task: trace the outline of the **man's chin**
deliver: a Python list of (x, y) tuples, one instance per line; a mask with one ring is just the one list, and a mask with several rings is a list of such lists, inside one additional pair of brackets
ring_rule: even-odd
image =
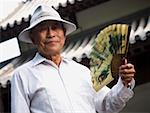
[(53, 48), (55, 47), (51, 48), (50, 48), (39, 50), (40, 53), (45, 56), (46, 54), (46, 56), (57, 55), (61, 53), (61, 51), (57, 48)]
[(61, 52), (54, 50), (56, 51), (52, 50), (50, 50), (44, 54), (46, 54), (46, 55), (50, 56), (59, 55), (60, 53)]

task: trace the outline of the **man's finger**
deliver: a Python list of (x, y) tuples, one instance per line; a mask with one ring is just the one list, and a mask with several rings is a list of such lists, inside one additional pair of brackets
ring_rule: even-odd
[(132, 68), (130, 69), (119, 70), (119, 73), (122, 74), (134, 74), (135, 72), (136, 71)]
[(125, 79), (130, 78), (134, 78), (134, 74), (122, 74), (121, 77), (123, 77)]
[(128, 64), (122, 65), (119, 67), (120, 70), (125, 69), (135, 68), (133, 67), (135, 66), (129, 63)]

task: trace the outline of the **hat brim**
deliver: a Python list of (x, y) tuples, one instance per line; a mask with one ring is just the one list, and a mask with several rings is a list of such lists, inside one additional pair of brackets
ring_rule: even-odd
[(18, 37), (19, 39), (20, 40), (27, 43), (32, 43), (31, 39), (29, 35), (30, 30), (43, 21), (48, 20), (54, 20), (58, 21), (63, 22), (64, 26), (66, 29), (66, 35), (70, 34), (71, 33), (76, 30), (76, 25), (68, 21), (62, 19), (54, 18), (50, 17), (52, 16), (45, 16), (47, 17), (42, 17), (39, 19), (38, 19), (32, 23), (29, 27), (25, 29), (20, 33)]

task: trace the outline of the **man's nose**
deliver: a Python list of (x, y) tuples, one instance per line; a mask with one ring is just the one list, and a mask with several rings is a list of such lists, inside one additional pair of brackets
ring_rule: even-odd
[(54, 28), (53, 30), (51, 26), (49, 26), (48, 29), (47, 35), (50, 37), (54, 37), (56, 32), (55, 32)]

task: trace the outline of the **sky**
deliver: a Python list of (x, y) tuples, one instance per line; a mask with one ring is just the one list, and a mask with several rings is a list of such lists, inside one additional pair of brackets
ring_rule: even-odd
[(18, 6), (18, 3), (23, 1), (25, 0), (0, 0), (0, 21), (3, 19), (14, 10), (14, 8)]

